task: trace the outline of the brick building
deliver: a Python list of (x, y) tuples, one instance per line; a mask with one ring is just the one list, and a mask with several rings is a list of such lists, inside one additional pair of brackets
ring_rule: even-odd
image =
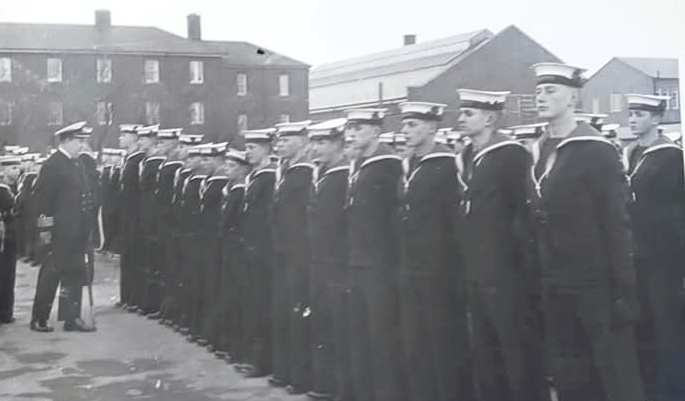
[(670, 97), (664, 117), (663, 122), (668, 125), (680, 124), (678, 60), (665, 58), (638, 58), (614, 57), (595, 73), (584, 86), (582, 93), (583, 108), (589, 112), (609, 114), (607, 121), (627, 126), (628, 122), (628, 112), (624, 95), (628, 93), (635, 93), (665, 95)]
[(236, 137), (240, 129), (261, 127), (289, 119), (300, 119), (306, 116), (308, 108), (308, 65), (247, 42), (202, 41), (200, 16), (188, 15), (188, 37), (184, 38), (156, 28), (112, 25), (110, 13), (104, 9), (95, 12), (95, 25), (85, 25), (0, 23), (0, 139), (5, 143), (27, 145), (40, 150), (51, 144), (51, 133), (59, 127), (76, 120), (87, 120), (95, 129), (95, 146), (116, 145), (118, 123), (159, 123), (164, 127), (183, 127), (188, 133), (204, 133), (207, 140), (228, 140)]
[(399, 121), (397, 104), (404, 101), (431, 101), (444, 103), (448, 105), (442, 126), (455, 126), (458, 104), (456, 89), (462, 88), (511, 91), (504, 114), (503, 125), (510, 125), (534, 122), (537, 115), (534, 106), (535, 76), (530, 67), (534, 63), (560, 60), (516, 27), (511, 25), (495, 35), (487, 29), (416, 44), (414, 35), (406, 35), (403, 47), (369, 55), (318, 66), (312, 69), (310, 76), (310, 118), (318, 120), (340, 116), (343, 109), (355, 107), (386, 107), (390, 110), (385, 129), (399, 129)]

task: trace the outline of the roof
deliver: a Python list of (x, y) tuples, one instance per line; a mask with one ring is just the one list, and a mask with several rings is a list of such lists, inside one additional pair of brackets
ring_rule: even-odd
[(77, 52), (87, 53), (100, 52), (146, 54), (186, 54), (195, 55), (199, 54), (210, 55), (213, 49), (204, 45), (202, 41), (193, 41), (153, 27), (113, 26), (100, 31), (95, 25), (10, 23), (0, 22), (0, 50), (8, 52)]
[(309, 67), (307, 64), (251, 43), (242, 41), (213, 41), (203, 40), (202, 44), (206, 46), (211, 52), (219, 53), (223, 55), (224, 62), (227, 64), (244, 65), (285, 66), (296, 66)]
[(493, 36), (492, 32), (485, 29), (406, 46), (390, 50), (317, 66), (310, 73), (310, 108), (314, 110), (345, 105), (357, 105), (378, 100), (381, 93), (384, 100), (401, 99), (406, 98), (408, 88), (424, 85), (458, 62), (473, 50)]
[(679, 76), (678, 71), (678, 60), (675, 58), (648, 58), (626, 57), (615, 57), (619, 60), (653, 78), (678, 79)]

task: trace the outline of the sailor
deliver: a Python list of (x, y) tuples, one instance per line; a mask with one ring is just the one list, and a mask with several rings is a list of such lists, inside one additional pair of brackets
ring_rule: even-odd
[(288, 392), (296, 394), (307, 392), (311, 385), (310, 313), (309, 297), (310, 271), (310, 248), (307, 227), (306, 211), (310, 194), (313, 189), (313, 172), (316, 166), (308, 161), (306, 150), (309, 142), (307, 128), (311, 121), (276, 124), (277, 145), (276, 151), (280, 159), (276, 175), (273, 210), (273, 239), (275, 260), (273, 282), (274, 283), (272, 324), (273, 354), (273, 374), (271, 382), (275, 385), (286, 385)]
[[(610, 399), (629, 401), (646, 399), (639, 374), (633, 330), (638, 316), (635, 269), (633, 265), (631, 235), (627, 210), (628, 188), (616, 148), (587, 123), (576, 121), (574, 114), (579, 98), (579, 89), (583, 86), (582, 69), (558, 63), (541, 63), (533, 66), (537, 78), (536, 101), (539, 117), (549, 123), (546, 131), (533, 148), (534, 162), (531, 197), (537, 219), (538, 241), (541, 256), (542, 294), (552, 391), (562, 400), (592, 398), (603, 392)], [(589, 389), (591, 369), (581, 368), (588, 360), (598, 372), (598, 390)]]
[(345, 111), (348, 122), (347, 134), (353, 139), (353, 144), (359, 156), (352, 162), (348, 189), (347, 214), (348, 239), (349, 243), (348, 260), (350, 271), (350, 353), (354, 392), (352, 398), (362, 400), (403, 400), (407, 396), (402, 353), (398, 300), (400, 220), (398, 214), (403, 176), (402, 160), (389, 145), (378, 142), (386, 109), (351, 109)]
[[(19, 177), (21, 158), (16, 156), (0, 156), (0, 173), (1, 177), (0, 186), (0, 236), (0, 325), (15, 322), (14, 313), (16, 266), (16, 233), (17, 229), (14, 210), (15, 202), (16, 183)], [(46, 323), (41, 327), (47, 327)]]
[(628, 93), (627, 97), (630, 131), (638, 137), (637, 141), (624, 149), (624, 159), (634, 197), (630, 209), (636, 247), (636, 262), (639, 291), (638, 295), (642, 313), (639, 327), (641, 358), (649, 399), (683, 399), (685, 395), (685, 322), (683, 318), (685, 274), (682, 264), (685, 254), (685, 243), (683, 237), (685, 230), (685, 191), (683, 175), (683, 152), (681, 147), (675, 144), (663, 134), (659, 134), (658, 129), (669, 97)]
[[(464, 197), (461, 209), (463, 214), (461, 242), (467, 273), (468, 297), (476, 386), (482, 401), (520, 401), (537, 399), (539, 392), (532, 384), (539, 373), (540, 364), (533, 359), (541, 354), (533, 349), (542, 339), (526, 324), (534, 314), (533, 296), (538, 296), (538, 279), (534, 255), (532, 229), (529, 225), (526, 184), (532, 160), (523, 145), (498, 130), (508, 92), (497, 92), (467, 89), (459, 89), (460, 110), (457, 129), (472, 141), (459, 156), (461, 165), (470, 165), (469, 174), (460, 174), (460, 180), (464, 185)], [(504, 376), (503, 386), (499, 377), (503, 372)]]
[(401, 225), (403, 258), (400, 270), (400, 289), (402, 333), (408, 383), (408, 401), (468, 399), (470, 384), (467, 361), (468, 352), (464, 268), (460, 255), (457, 230), (461, 226), (457, 214), (460, 201), (455, 156), (438, 135), (438, 127), (445, 111), (446, 104), (423, 102), (400, 102), (402, 133), (406, 135), (410, 156), (403, 188)]
[(346, 193), (349, 173), (349, 162), (343, 153), (346, 119), (339, 118), (322, 122), (309, 127), (309, 136), (312, 146), (314, 161), (317, 165), (314, 180), (314, 190), (311, 195), (308, 219), (309, 238), (312, 253), (310, 294), (311, 300), (313, 367), (312, 390), (307, 394), (316, 399), (349, 399), (352, 392), (351, 374), (349, 362), (347, 303), (348, 274), (347, 259), (345, 212)]

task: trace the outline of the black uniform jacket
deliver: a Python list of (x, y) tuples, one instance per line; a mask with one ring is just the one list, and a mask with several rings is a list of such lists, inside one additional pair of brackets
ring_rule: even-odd
[(152, 239), (156, 238), (158, 234), (157, 227), (158, 210), (156, 202), (157, 180), (159, 168), (166, 158), (159, 156), (145, 158), (141, 165), (140, 178), (141, 204), (141, 226), (143, 235), (147, 238)]
[(493, 285), (517, 282), (529, 282), (535, 279), (531, 264), (531, 256), (528, 252), (532, 234), (529, 219), (526, 188), (532, 160), (530, 154), (520, 143), (500, 134), (495, 134), (491, 141), (473, 155), (471, 177), (459, 176), (464, 186), (464, 198), (461, 209), (463, 216), (463, 226), (461, 231), (464, 259), (467, 269), (469, 281), (483, 285)]
[(394, 154), (391, 148), (381, 143), (375, 153), (368, 157), (355, 160), (351, 165), (347, 207), (348, 219), (349, 262), (350, 266), (392, 268), (399, 264), (399, 198), (402, 187), (403, 172), (402, 159)]
[(240, 183), (231, 186), (227, 191), (225, 204), (222, 216), (222, 229), (225, 244), (229, 255), (234, 254), (241, 249), (242, 245), (241, 226), (241, 219), (243, 210), (245, 191), (245, 183)]
[[(633, 193), (633, 201), (630, 208), (633, 226), (637, 255), (650, 261), (650, 269), (665, 269), (670, 266), (673, 279), (680, 282), (684, 276), (683, 272), (685, 221), (685, 185), (683, 175), (683, 149), (663, 136), (652, 145), (646, 149), (633, 170), (628, 172)], [(634, 146), (625, 147), (624, 162), (626, 166)]]
[(313, 173), (315, 166), (309, 163), (300, 162), (287, 166), (283, 165), (279, 166), (276, 172), (276, 188), (274, 192), (273, 217), (274, 239), (274, 250), (276, 254), (285, 256), (288, 261), (302, 267), (309, 262), (309, 244), (306, 230), (307, 224), (307, 217), (306, 213), (308, 200), (313, 188)]
[(10, 244), (14, 246), (16, 239), (16, 233), (14, 209), (15, 203), (15, 196), (12, 189), (7, 184), (0, 184), (0, 217), (5, 225), (4, 237), (0, 238), (0, 242), (2, 242), (5, 250), (9, 250)]
[(192, 175), (185, 180), (182, 192), (183, 202), (183, 219), (182, 223), (184, 234), (196, 235), (200, 234), (202, 226), (200, 216), (202, 203), (200, 190), (203, 182), (207, 177), (206, 175)]
[(203, 185), (201, 192), (201, 203), (202, 234), (212, 240), (218, 238), (221, 231), (222, 216), (223, 190), (228, 183), (228, 177), (222, 176), (214, 176), (207, 179)]
[(404, 267), (410, 271), (426, 273), (427, 274), (444, 273), (448, 270), (457, 268), (458, 247), (456, 227), (459, 202), (460, 198), (455, 159), (455, 155), (444, 145), (436, 144), (432, 151), (420, 158), (412, 157), (409, 161), (409, 170), (404, 185), (403, 208), (403, 237), (405, 253)]
[(538, 241), (541, 246), (543, 281), (562, 287), (577, 288), (588, 286), (609, 286), (615, 298), (623, 297), (635, 304), (635, 271), (633, 263), (632, 237), (627, 210), (629, 191), (618, 152), (610, 142), (602, 138), (598, 132), (585, 123), (579, 123), (576, 129), (558, 145), (547, 161), (537, 160), (543, 136), (533, 147), (533, 161), (546, 163), (544, 173), (536, 178), (532, 167), (530, 172), (534, 190), (532, 196), (540, 229)]
[(345, 213), (346, 194), (349, 177), (349, 164), (345, 163), (328, 168), (319, 169), (316, 179), (314, 191), (310, 200), (308, 225), (313, 264), (346, 265), (347, 259), (347, 235)]
[(87, 214), (82, 204), (87, 185), (84, 171), (73, 161), (60, 151), (56, 151), (46, 160), (37, 179), (35, 193), (37, 213), (54, 218), (54, 224), (52, 231), (51, 249), (55, 267), (62, 271), (84, 271), (84, 256), (88, 231), (88, 221)]
[(144, 152), (135, 152), (128, 156), (124, 164), (120, 179), (121, 189), (121, 195), (119, 201), (119, 208), (122, 227), (121, 236), (125, 249), (131, 247), (135, 242), (138, 231), (141, 208), (140, 169), (140, 164), (146, 156)]
[(241, 227), (245, 246), (245, 257), (252, 263), (271, 263), (273, 249), (271, 229), (273, 196), (275, 181), (275, 169), (271, 166), (251, 172), (247, 177)]

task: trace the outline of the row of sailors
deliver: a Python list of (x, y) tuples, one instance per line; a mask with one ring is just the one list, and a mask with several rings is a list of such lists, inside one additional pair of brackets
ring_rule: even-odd
[[(624, 158), (592, 125), (577, 121), (574, 112), (582, 70), (561, 64), (536, 64), (538, 115), (549, 124), (539, 138), (527, 147), (496, 130), (507, 93), (459, 89), (460, 115), (457, 129), (470, 139), (459, 154), (434, 139), (445, 105), (422, 102), (402, 103), (402, 124), (410, 154), (404, 162), (388, 144), (379, 143), (385, 109), (353, 109), (343, 118), (317, 124), (295, 123), (244, 132), (245, 151), (226, 150), (223, 143), (181, 149), (178, 133), (160, 136), (157, 128), (122, 127), (121, 145), (128, 150), (118, 183), (103, 173), (103, 193), (115, 194), (117, 216), (104, 226), (117, 226), (121, 259), (121, 304), (170, 326), (232, 362), (248, 376), (271, 375), (271, 382), (314, 397), (347, 400), (464, 400), (608, 399), (645, 401), (645, 387), (650, 396), (682, 398), (683, 278), (682, 263), (685, 196), (683, 192), (682, 150), (656, 131), (666, 101), (658, 96), (630, 95), (631, 126), (641, 139), (624, 150)], [(305, 151), (308, 140), (318, 165), (310, 164)], [(269, 158), (276, 133), (278, 166)], [(146, 153), (162, 147), (168, 159)]]

